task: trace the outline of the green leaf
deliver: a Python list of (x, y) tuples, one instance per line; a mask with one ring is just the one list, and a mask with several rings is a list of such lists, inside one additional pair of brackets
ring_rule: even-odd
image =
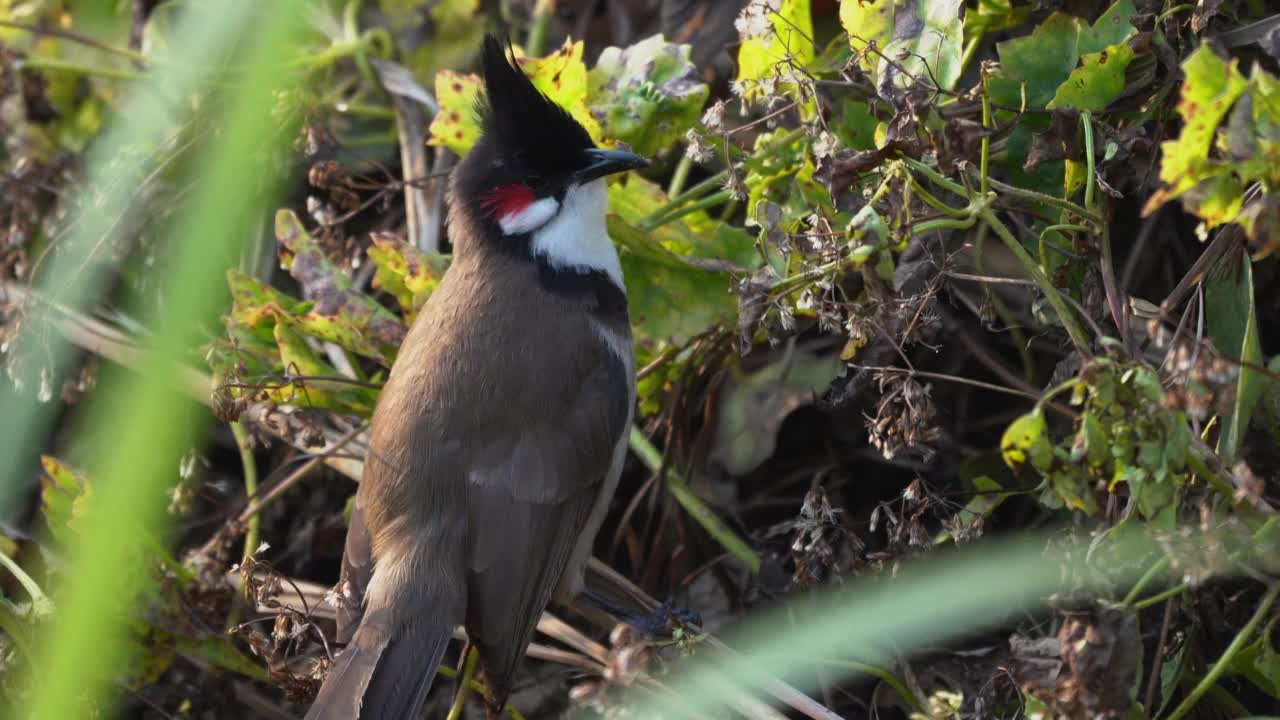
[[(1205, 289), (1206, 325), (1216, 347), (1225, 355), (1256, 366), (1263, 363), (1257, 324), (1251, 264), (1247, 253), (1242, 250), (1239, 255), (1238, 266), (1235, 272), (1209, 273)], [(1230, 413), (1222, 418), (1217, 450), (1225, 463), (1230, 464), (1236, 458), (1251, 419), (1265, 386), (1265, 377), (1257, 370), (1247, 366), (1240, 368), (1234, 401)]]
[(738, 51), (738, 81), (744, 84), (743, 97), (749, 100), (760, 94), (755, 82), (773, 76), (790, 61), (800, 68), (807, 65), (815, 58), (815, 49), (812, 40), (814, 34), (809, 0), (780, 0), (778, 11), (769, 13), (769, 29), (757, 37), (750, 37), (742, 42)]
[(1055, 13), (1036, 27), (1030, 35), (1003, 42), (997, 45), (1002, 70), (991, 82), (992, 98), (1002, 105), (1020, 107), (1025, 93), (1027, 107), (1043, 108), (1055, 95), (1058, 87), (1067, 79), (1076, 66), (1078, 58), (1077, 39), (1084, 22), (1078, 18), (1060, 13)]
[(1093, 413), (1085, 413), (1082, 418), (1080, 430), (1077, 435), (1077, 445), (1090, 466), (1100, 468), (1105, 466), (1110, 458), (1108, 439), (1102, 424)]
[(1226, 672), (1227, 676), (1235, 675), (1244, 677), (1272, 698), (1280, 698), (1280, 656), (1270, 641), (1276, 620), (1271, 620), (1256, 639), (1233, 656)]
[[(955, 522), (962, 527), (971, 527), (990, 516), (1011, 494), (1006, 492), (1000, 492), (1003, 488), (997, 481), (985, 475), (972, 478), (973, 489), (977, 494), (962, 508), (956, 513)], [(942, 544), (950, 541), (954, 538), (949, 530), (944, 530), (935, 535), (934, 544)]]
[(1093, 54), (1122, 43), (1137, 32), (1131, 21), (1136, 11), (1133, 0), (1118, 0), (1091, 26), (1081, 28), (1077, 39), (1077, 51), (1079, 55)]
[[(648, 234), (633, 227), (616, 214), (609, 217), (609, 234), (621, 246), (619, 255), (627, 288), (629, 313), (637, 345), (665, 342), (678, 344), (716, 324), (730, 324), (736, 314), (736, 300), (730, 292), (731, 279), (728, 274), (695, 267), (681, 262), (668, 250), (663, 256), (654, 247)], [(638, 252), (629, 251), (630, 247), (640, 248)]]
[(1124, 42), (1097, 52), (1081, 56), (1081, 63), (1057, 89), (1053, 98), (1048, 104), (1048, 108), (1070, 108), (1078, 110), (1103, 110), (1122, 93), (1125, 87), (1125, 71), (1134, 56), (1133, 50)]
[(655, 35), (625, 49), (610, 47), (605, 49), (588, 75), (591, 112), (600, 120), (607, 135), (627, 143), (637, 153), (648, 156), (674, 144), (697, 120), (710, 91), (690, 59), (690, 46), (666, 43), (661, 35)]

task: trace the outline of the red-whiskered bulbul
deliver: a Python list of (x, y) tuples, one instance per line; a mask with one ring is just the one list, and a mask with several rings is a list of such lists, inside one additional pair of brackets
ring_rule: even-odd
[(338, 640), (344, 643), (307, 719), (398, 720), (418, 717), (454, 628), (463, 624), (485, 671), (490, 712), (501, 709), (541, 613), (551, 599), (568, 600), (581, 589), (583, 568), (621, 471), (634, 404), (634, 358), (620, 261), (606, 230), (606, 176), (649, 164), (636, 154), (598, 148), (580, 123), (540, 92), (490, 35), (481, 50), (486, 99), (478, 106), (483, 134), (451, 175), (448, 233), (454, 248), (454, 261), (407, 335), (374, 412), (370, 445), (346, 540), (342, 570)]

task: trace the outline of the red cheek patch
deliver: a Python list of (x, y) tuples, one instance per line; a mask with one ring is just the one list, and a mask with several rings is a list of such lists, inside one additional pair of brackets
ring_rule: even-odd
[(481, 200), (481, 205), (490, 217), (499, 218), (509, 217), (522, 211), (537, 199), (534, 193), (528, 186), (521, 184), (513, 184), (498, 187), (484, 194)]

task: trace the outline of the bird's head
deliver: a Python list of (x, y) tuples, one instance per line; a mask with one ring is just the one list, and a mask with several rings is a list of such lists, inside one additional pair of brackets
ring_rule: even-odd
[(496, 233), (505, 238), (530, 237), (564, 213), (595, 213), (603, 221), (604, 190), (602, 178), (610, 174), (648, 166), (648, 160), (629, 152), (597, 148), (586, 130), (568, 112), (544, 95), (509, 57), (501, 42), (490, 34), (484, 41), (481, 60), (486, 94), (477, 108), (482, 124), (482, 136), (455, 170), (453, 185), (455, 212), (461, 210), (487, 234)]

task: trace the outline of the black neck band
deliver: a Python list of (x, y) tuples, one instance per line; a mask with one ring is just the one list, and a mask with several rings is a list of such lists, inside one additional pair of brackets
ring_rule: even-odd
[(537, 266), (540, 284), (550, 292), (586, 302), (593, 312), (607, 320), (620, 318), (625, 322), (627, 315), (627, 304), (625, 294), (609, 275), (600, 270), (582, 270), (570, 268), (555, 268), (544, 258), (538, 257), (533, 259)]

